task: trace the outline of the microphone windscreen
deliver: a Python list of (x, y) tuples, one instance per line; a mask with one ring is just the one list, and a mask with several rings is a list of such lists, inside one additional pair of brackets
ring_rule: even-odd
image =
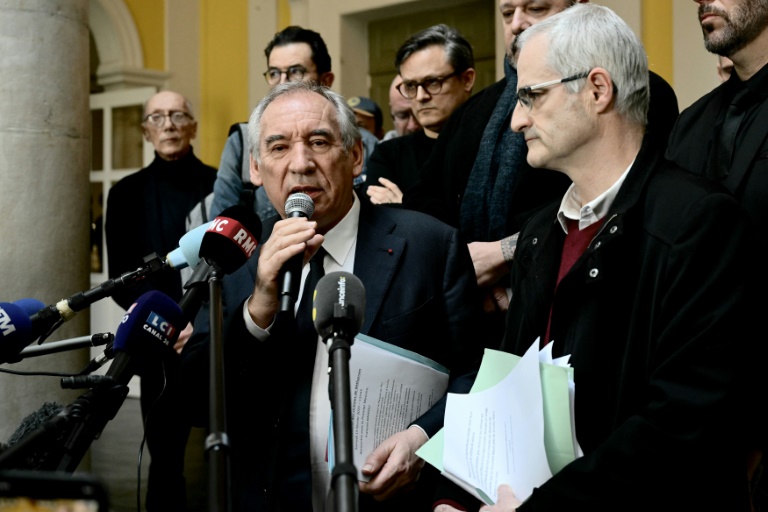
[(214, 221), (210, 221), (187, 232), (179, 241), (179, 247), (166, 256), (167, 262), (174, 268), (178, 270), (188, 267), (196, 267), (200, 260), (199, 253), (200, 248), (204, 234)]
[(181, 309), (169, 296), (157, 291), (150, 291), (139, 297), (134, 308), (124, 316), (122, 321), (116, 331), (113, 346), (115, 353), (124, 352), (131, 354), (148, 354), (159, 353), (163, 350), (162, 346), (172, 347), (186, 323), (183, 318)]
[(293, 193), (287, 199), (285, 205), (285, 213), (287, 217), (298, 216), (302, 216), (310, 219), (314, 211), (314, 203), (311, 197), (304, 193)]
[(204, 234), (200, 247), (199, 256), (215, 264), (226, 274), (232, 273), (244, 264), (253, 253), (258, 244), (262, 229), (261, 222), (252, 209), (240, 205), (236, 205), (226, 209), (212, 221), (211, 225)]
[(20, 307), (26, 313), (31, 316), (33, 314), (38, 312), (45, 307), (44, 303), (36, 299), (32, 298), (25, 298), (17, 300), (13, 303)]
[(339, 271), (326, 274), (319, 280), (314, 293), (313, 310), (313, 321), (318, 334), (324, 339), (332, 333), (333, 325), (335, 304), (354, 308), (354, 334), (358, 333), (363, 324), (366, 299), (364, 286), (358, 277), (348, 272)]
[(33, 341), (32, 322), (29, 315), (23, 308), (16, 304), (12, 303), (0, 303), (0, 363), (4, 363), (18, 354), (25, 347)]
[(45, 402), (38, 410), (26, 416), (8, 440), (7, 445), (9, 448), (22, 440), (27, 434), (36, 430), (64, 409), (62, 404), (55, 402)]

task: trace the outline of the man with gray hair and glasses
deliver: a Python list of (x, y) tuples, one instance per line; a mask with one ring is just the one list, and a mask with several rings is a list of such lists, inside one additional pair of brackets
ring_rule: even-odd
[[(759, 313), (765, 309), (750, 224), (734, 198), (725, 191), (664, 161), (663, 153), (646, 130), (649, 95), (647, 58), (641, 43), (628, 25), (607, 7), (581, 3), (531, 27), (519, 36), (518, 99), (511, 121), (512, 129), (525, 137), (530, 165), (563, 173), (573, 181), (563, 197), (532, 217), (521, 231), (512, 268), (512, 292), (502, 350), (522, 356), (533, 343), (552, 344), (553, 357), (569, 356), (575, 379), (575, 435), (584, 453), (532, 491), (501, 486), (497, 504), (480, 508), (483, 512), (590, 510), (611, 511), (749, 510), (745, 456), (750, 446), (750, 398), (757, 390), (751, 370), (764, 361), (762, 333), (757, 329)], [(436, 512), (456, 510), (445, 501), (435, 507)]]

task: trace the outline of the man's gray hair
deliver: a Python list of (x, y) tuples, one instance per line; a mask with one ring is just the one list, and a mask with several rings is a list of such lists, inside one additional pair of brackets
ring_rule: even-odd
[[(647, 56), (641, 42), (628, 25), (609, 8), (589, 3), (575, 5), (526, 29), (518, 37), (518, 45), (521, 50), (529, 39), (538, 34), (546, 34), (549, 44), (545, 61), (547, 66), (562, 77), (567, 77), (599, 67), (609, 72), (614, 85), (616, 111), (625, 118), (646, 126), (649, 101), (649, 85)], [(577, 92), (585, 85), (582, 79), (563, 84), (572, 92)]]
[(311, 81), (295, 81), (278, 85), (267, 94), (257, 105), (250, 116), (248, 124), (248, 142), (250, 150), (256, 161), (260, 162), (261, 119), (267, 107), (279, 97), (296, 94), (317, 94), (323, 97), (334, 107), (335, 113), (334, 120), (340, 132), (343, 149), (346, 154), (351, 150), (357, 141), (361, 140), (360, 132), (356, 124), (356, 119), (353, 111), (342, 96), (326, 87), (317, 84)]

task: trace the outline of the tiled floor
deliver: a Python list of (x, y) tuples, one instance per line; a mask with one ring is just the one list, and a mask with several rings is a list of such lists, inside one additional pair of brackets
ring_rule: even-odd
[[(137, 493), (139, 478), (139, 454), (143, 433), (139, 399), (127, 398), (114, 419), (107, 424), (100, 439), (94, 441), (91, 445), (92, 473), (100, 477), (107, 487), (110, 499), (112, 512), (137, 512)], [(186, 466), (188, 512), (202, 512), (206, 510), (207, 469), (203, 453), (204, 431), (194, 428), (187, 447)], [(144, 501), (149, 463), (149, 455), (145, 445), (141, 465), (141, 511), (145, 510)]]

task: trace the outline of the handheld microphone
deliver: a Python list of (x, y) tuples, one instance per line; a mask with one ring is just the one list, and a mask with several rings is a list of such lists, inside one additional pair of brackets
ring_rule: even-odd
[[(294, 311), (294, 306), (298, 297), (304, 255), (301, 253), (296, 255), (286, 262), (280, 273), (280, 286), (279, 290), (280, 312), (288, 312), (292, 315)], [(288, 218), (297, 217), (303, 217), (309, 219), (314, 212), (314, 205), (313, 201), (309, 195), (302, 193), (293, 193), (287, 199), (285, 205), (285, 213)]]
[(326, 343), (330, 337), (341, 337), (350, 342), (359, 331), (363, 324), (366, 299), (364, 286), (359, 278), (348, 272), (338, 271), (327, 274), (320, 279), (315, 290), (312, 315), (316, 330)]
[(39, 337), (46, 327), (38, 321), (34, 322), (34, 312), (44, 307), (43, 303), (35, 299), (22, 299), (13, 303), (6, 303), (0, 302), (0, 364), (10, 362), (29, 344)]
[[(133, 375), (140, 375), (143, 362), (161, 357), (164, 351), (171, 350), (185, 324), (180, 307), (169, 296), (157, 291), (150, 291), (139, 297), (134, 308), (124, 316), (116, 331), (113, 346), (115, 357), (106, 373), (106, 378), (126, 387)], [(89, 374), (63, 378), (61, 384), (63, 388), (77, 388), (89, 385), (93, 377)]]
[(226, 274), (232, 273), (244, 264), (256, 249), (262, 230), (261, 222), (252, 210), (239, 204), (226, 209), (213, 220), (202, 236), (199, 253), (200, 260), (190, 278), (184, 286), (185, 292), (179, 304), (187, 321), (193, 321), (206, 295), (208, 281), (216, 267)]

